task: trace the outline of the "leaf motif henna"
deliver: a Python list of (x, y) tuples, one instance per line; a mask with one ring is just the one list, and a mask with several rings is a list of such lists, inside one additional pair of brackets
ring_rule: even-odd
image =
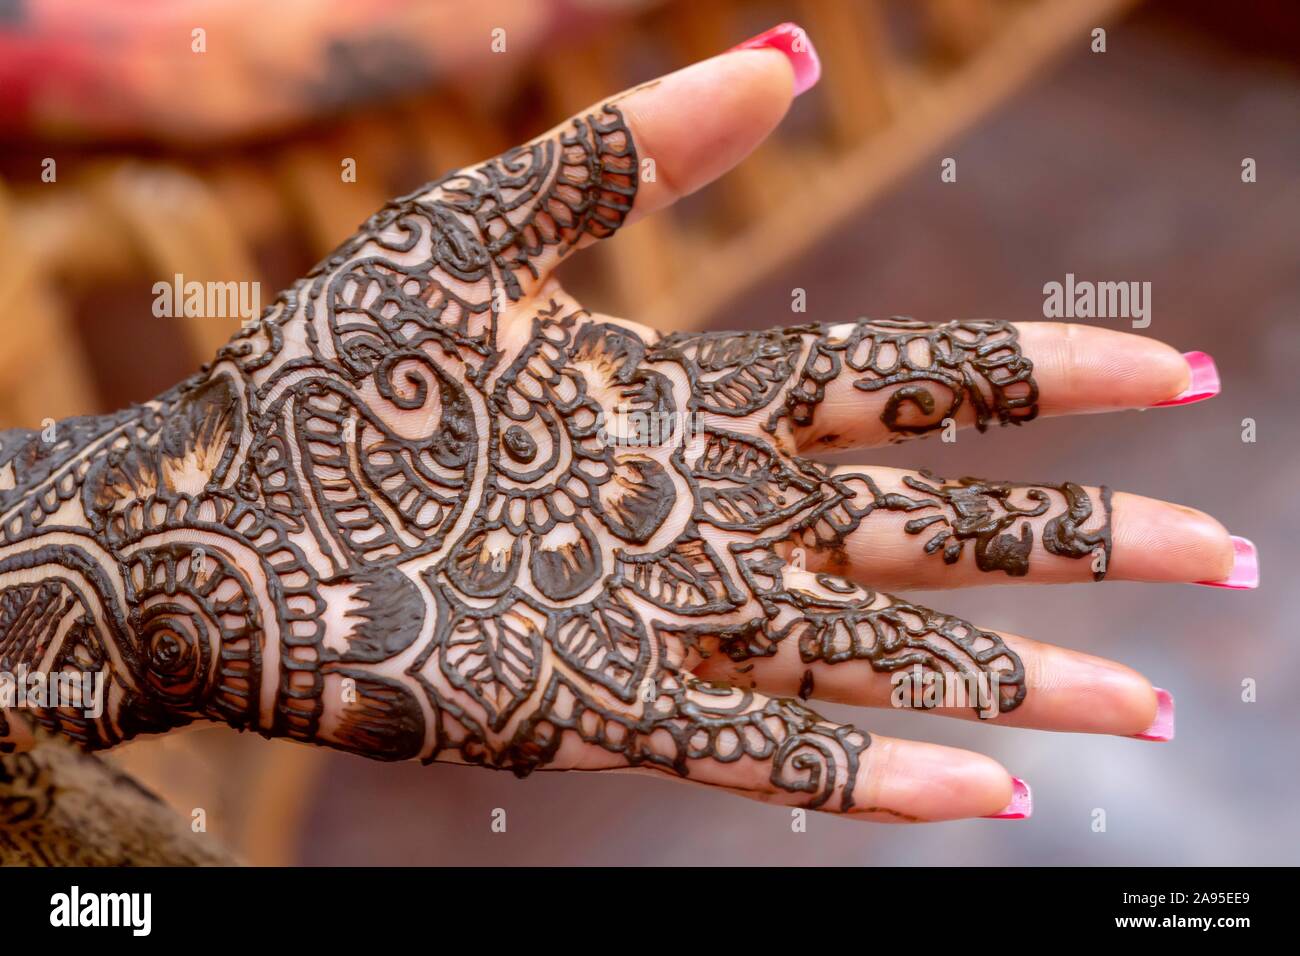
[[(888, 393), (881, 419), (897, 435), (923, 434), (968, 404), (979, 428), (1032, 420), (1038, 392), (1012, 326), (998, 322), (920, 323), (899, 319), (754, 332), (644, 335), (625, 322), (598, 319), (540, 281), (560, 254), (617, 230), (634, 206), (637, 147), (618, 107), (610, 103), (555, 133), (476, 166), (455, 171), (388, 205), (222, 349), (211, 367), (152, 401), (119, 414), (61, 422), (53, 439), (23, 430), (0, 433), (0, 666), (102, 674), (107, 708), (92, 719), (65, 705), (34, 709), (35, 721), (95, 748), (204, 718), (386, 759), (453, 760), (525, 773), (555, 764), (570, 739), (611, 762), (705, 776), (723, 766), (761, 764), (767, 785), (795, 804), (850, 810), (868, 734), (823, 720), (801, 703), (700, 681), (686, 667), (694, 654), (722, 652), (738, 662), (795, 647), (813, 693), (811, 665), (861, 661), (882, 674), (913, 666), (945, 674), (998, 676), (1003, 711), (1024, 700), (1024, 667), (994, 633), (840, 579), (793, 573), (780, 556), (794, 543), (836, 549), (876, 512), (907, 514), (906, 531), (951, 564), (971, 545), (978, 568), (1025, 575), (1036, 538), (1050, 555), (1079, 558), (1110, 547), (1108, 493), (1097, 507), (1084, 489), (920, 477), (888, 492), (869, 474), (845, 474), (789, 453), (791, 425), (808, 425), (830, 382), (846, 374), (860, 391)], [(0, 711), (0, 749), (19, 737), (9, 712)]]
[(952, 482), (922, 470), (923, 480), (909, 476), (904, 479), (908, 487), (931, 497), (916, 503), (920, 507), (942, 503), (947, 511), (913, 519), (904, 525), (907, 534), (927, 536), (925, 551), (930, 554), (941, 552), (947, 564), (958, 562), (967, 544), (973, 542), (976, 564), (980, 571), (1002, 571), (1013, 577), (1028, 575), (1030, 557), (1035, 543), (1031, 521), (1048, 513), (1057, 497), (1065, 501), (1064, 511), (1045, 522), (1040, 537), (1044, 548), (1051, 554), (1075, 559), (1102, 556), (1093, 572), (1094, 580), (1103, 580), (1110, 561), (1111, 541), (1110, 531), (1111, 491), (1103, 486), (1100, 493), (1102, 522), (1095, 532), (1084, 532), (1081, 527), (1093, 517), (1092, 499), (1082, 487), (1069, 482), (1056, 486), (1040, 486), (966, 478)]

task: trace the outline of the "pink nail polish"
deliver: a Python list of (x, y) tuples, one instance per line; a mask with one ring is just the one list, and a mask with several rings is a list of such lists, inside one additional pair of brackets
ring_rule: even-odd
[(988, 815), (987, 819), (1026, 819), (1032, 816), (1033, 806), (1032, 793), (1028, 784), (1020, 778), (1012, 777), (1013, 793), (1011, 802), (1003, 810), (996, 814)]
[(1207, 586), (1243, 590), (1258, 588), (1259, 582), (1259, 566), (1257, 550), (1254, 544), (1245, 537), (1231, 536), (1234, 552), (1234, 562), (1232, 570), (1228, 578), (1221, 581), (1201, 581), (1196, 583)]
[(1137, 739), (1159, 742), (1167, 742), (1173, 740), (1175, 733), (1175, 704), (1173, 696), (1168, 691), (1161, 688), (1153, 688), (1157, 696), (1157, 710), (1155, 718), (1151, 725), (1140, 734), (1132, 735)]
[(779, 50), (787, 56), (795, 73), (794, 95), (799, 96), (818, 82), (821, 72), (820, 60), (814, 47), (803, 28), (792, 22), (785, 22), (735, 46), (731, 50), (758, 49), (769, 47)]
[(1182, 353), (1191, 371), (1191, 384), (1186, 390), (1173, 398), (1157, 403), (1151, 407), (1163, 407), (1185, 405), (1209, 399), (1219, 394), (1221, 389), (1219, 373), (1212, 357), (1204, 352), (1195, 351)]

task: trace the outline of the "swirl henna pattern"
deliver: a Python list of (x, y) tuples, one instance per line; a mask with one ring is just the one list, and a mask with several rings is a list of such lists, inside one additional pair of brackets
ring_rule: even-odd
[[(892, 388), (880, 418), (887, 428), (903, 438), (937, 430), (968, 401), (974, 411), (976, 428), (983, 432), (995, 416), (1000, 424), (1020, 424), (1036, 418), (1038, 391), (1032, 377), (1032, 363), (1020, 353), (1017, 330), (1008, 322), (991, 320), (951, 322), (934, 326), (901, 317), (888, 320), (863, 320), (848, 327), (809, 326), (806, 331), (815, 338), (806, 353), (796, 384), (788, 390), (784, 405), (774, 413), (769, 428), (782, 415), (789, 415), (797, 426), (811, 425), (815, 407), (825, 398), (825, 386), (849, 369), (858, 375), (853, 387), (870, 393)], [(905, 414), (911, 405), (916, 415)]]
[[(783, 558), (792, 544), (831, 550), (877, 512), (905, 515), (919, 552), (958, 562), (969, 544), (980, 569), (1026, 574), (1036, 531), (1048, 552), (1073, 558), (1108, 549), (1109, 502), (1097, 531), (1092, 499), (1076, 485), (1030, 487), (920, 475), (902, 493), (788, 453), (790, 427), (809, 421), (829, 382), (843, 373), (866, 391), (893, 389), (882, 420), (900, 434), (919, 434), (969, 401), (980, 423), (1029, 421), (1036, 410), (1032, 369), (1004, 322), (925, 324), (901, 320), (756, 333), (651, 335), (584, 311), (542, 278), (546, 261), (621, 226), (636, 197), (637, 152), (618, 106), (610, 104), (533, 143), (440, 179), (386, 207), (222, 350), (210, 367), (155, 400), (119, 414), (61, 422), (54, 441), (26, 429), (0, 433), (0, 667), (103, 674), (107, 707), (99, 717), (56, 705), (31, 712), (40, 724), (94, 749), (203, 718), (386, 759), (451, 760), (514, 770), (624, 764), (691, 775), (704, 764), (756, 760), (791, 803), (848, 810), (868, 734), (825, 721), (801, 703), (693, 678), (690, 661), (716, 652), (744, 662), (792, 641), (804, 663), (864, 660), (881, 673), (910, 668), (997, 678), (1002, 710), (1025, 697), (1024, 667), (996, 634), (837, 577), (796, 571)], [(0, 711), (0, 746), (12, 747), (24, 730)]]

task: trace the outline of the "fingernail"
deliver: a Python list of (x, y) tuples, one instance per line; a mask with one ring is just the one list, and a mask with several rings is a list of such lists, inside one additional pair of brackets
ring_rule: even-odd
[(1231, 536), (1234, 552), (1234, 562), (1232, 570), (1228, 578), (1221, 581), (1201, 581), (1196, 583), (1207, 586), (1234, 589), (1256, 589), (1259, 584), (1259, 567), (1257, 550), (1254, 544), (1245, 537)]
[(1153, 688), (1157, 697), (1157, 712), (1153, 722), (1146, 730), (1139, 734), (1132, 735), (1137, 739), (1160, 742), (1167, 742), (1173, 740), (1175, 733), (1175, 704), (1173, 696), (1168, 691), (1161, 688)]
[(732, 48), (732, 50), (771, 48), (779, 50), (787, 56), (795, 73), (794, 95), (798, 96), (812, 87), (818, 82), (821, 72), (820, 60), (814, 47), (803, 28), (792, 22), (786, 22), (772, 28)]
[(1033, 808), (1032, 793), (1028, 784), (1023, 779), (1012, 777), (1013, 795), (1009, 805), (998, 813), (986, 816), (990, 819), (1028, 819), (1032, 814)]
[(1157, 403), (1151, 407), (1163, 407), (1185, 405), (1205, 400), (1218, 395), (1221, 389), (1219, 374), (1213, 358), (1207, 353), (1195, 351), (1182, 353), (1191, 371), (1191, 384), (1186, 390), (1173, 398)]

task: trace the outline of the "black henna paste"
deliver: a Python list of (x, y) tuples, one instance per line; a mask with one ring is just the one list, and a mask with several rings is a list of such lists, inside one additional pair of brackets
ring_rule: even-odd
[[(1090, 495), (1076, 485), (1029, 487), (918, 476), (903, 494), (883, 492), (869, 474), (846, 475), (789, 454), (788, 424), (807, 425), (831, 380), (849, 374), (856, 389), (888, 393), (882, 421), (900, 435), (927, 431), (969, 404), (977, 426), (1027, 422), (1036, 412), (1032, 370), (1006, 323), (869, 322), (750, 333), (680, 333), (655, 341), (538, 292), (538, 280), (560, 254), (616, 231), (633, 207), (639, 157), (619, 107), (610, 103), (549, 136), (438, 180), (386, 206), (219, 352), (215, 364), (155, 400), (118, 414), (62, 421), (51, 436), (23, 429), (0, 433), (0, 665), (102, 673), (109, 707), (97, 719), (57, 706), (33, 711), (36, 721), (96, 749), (203, 718), (388, 759), (456, 760), (525, 773), (551, 764), (569, 736), (629, 763), (689, 775), (702, 763), (761, 762), (771, 787), (808, 806), (850, 810), (867, 734), (823, 720), (799, 702), (698, 681), (682, 665), (691, 649), (748, 662), (792, 640), (804, 664), (860, 661), (882, 673), (915, 666), (946, 673), (999, 675), (1003, 710), (1018, 706), (1026, 692), (1020, 660), (991, 632), (827, 575), (796, 575), (778, 550), (795, 542), (834, 552), (876, 511), (908, 514), (906, 531), (951, 564), (970, 545), (978, 568), (1025, 575), (1036, 538), (1049, 554), (1080, 558), (1109, 549), (1109, 495), (1102, 494), (1100, 531)], [(805, 670), (797, 696), (815, 694), (811, 668)], [(0, 713), (0, 745), (13, 730)]]

